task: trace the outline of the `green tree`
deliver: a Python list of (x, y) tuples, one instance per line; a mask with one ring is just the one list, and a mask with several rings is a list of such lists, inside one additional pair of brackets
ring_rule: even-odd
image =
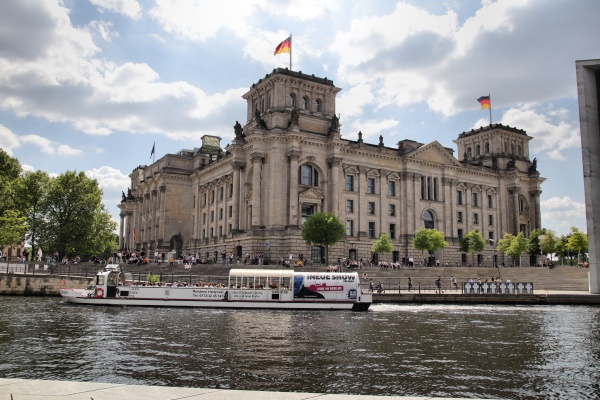
[(440, 249), (447, 247), (447, 243), (445, 240), (443, 233), (435, 229), (420, 228), (414, 232), (413, 243), (413, 247), (418, 250), (421, 250), (422, 255), (425, 250), (427, 250), (429, 255), (435, 251), (435, 250)]
[(540, 242), (542, 254), (550, 255), (550, 261), (552, 261), (552, 255), (557, 252), (557, 246), (559, 239), (554, 231), (547, 229), (544, 234)]
[(26, 223), (26, 218), (22, 216), (15, 210), (5, 210), (0, 217), (0, 249), (4, 246), (10, 245), (21, 242), (23, 239), (27, 228)]
[(345, 238), (345, 227), (334, 214), (318, 212), (309, 216), (302, 226), (302, 238), (308, 245), (317, 244), (325, 247), (326, 253), (326, 262), (329, 263), (329, 247), (342, 240)]
[(78, 255), (85, 258), (103, 253), (110, 244), (105, 242), (112, 240), (111, 234), (116, 228), (116, 224), (110, 217), (101, 202), (102, 193), (95, 179), (90, 179), (82, 172), (67, 171), (50, 181), (47, 194), (44, 199), (45, 221), (40, 230), (39, 239), (43, 249), (48, 253), (58, 251), (61, 257), (65, 255), (72, 257)]
[(393, 250), (393, 246), (390, 239), (389, 235), (386, 233), (382, 233), (379, 237), (373, 244), (371, 250), (372, 253), (385, 253), (390, 254)]
[(21, 166), (18, 160), (10, 156), (4, 150), (0, 149), (0, 215), (2, 215), (5, 210), (14, 209), (13, 183), (19, 176), (22, 170)]
[(526, 251), (528, 244), (528, 240), (524, 236), (523, 232), (519, 232), (519, 234), (515, 236), (509, 233), (505, 233), (502, 239), (499, 240), (497, 248), (498, 251), (514, 259), (519, 258), (519, 267), (521, 264), (520, 256)]
[(564, 258), (566, 257), (570, 257), (571, 259), (571, 266), (572, 264), (572, 254), (570, 250), (568, 248), (568, 243), (569, 235), (561, 235), (557, 242), (555, 250), (556, 253), (561, 260), (561, 265), (564, 265)]
[(529, 240), (527, 248), (527, 252), (531, 255), (542, 255), (542, 249), (541, 242), (539, 238), (541, 236), (545, 233), (543, 229), (535, 229), (531, 231), (529, 236)]
[(475, 229), (466, 234), (460, 241), (461, 250), (466, 252), (471, 255), (472, 259), (472, 265), (475, 265), (474, 257), (476, 253), (481, 252), (485, 247), (485, 241), (482, 235)]
[(46, 211), (45, 204), (45, 197), (49, 187), (50, 179), (47, 173), (40, 171), (34, 172), (27, 172), (14, 181), (14, 187), (15, 203), (20, 211), (21, 209), (27, 220), (27, 238), (31, 244), (32, 250), (36, 248), (38, 235), (44, 224)]
[(581, 260), (581, 252), (587, 252), (588, 248), (588, 241), (587, 234), (578, 230), (576, 227), (572, 227), (571, 230), (570, 235), (567, 246), (570, 251), (577, 252), (578, 258), (578, 262), (582, 261)]

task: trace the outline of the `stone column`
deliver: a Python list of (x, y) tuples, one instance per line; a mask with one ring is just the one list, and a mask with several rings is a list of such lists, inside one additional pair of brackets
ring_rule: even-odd
[(239, 219), (240, 201), (240, 179), (241, 171), (245, 165), (243, 162), (239, 162), (235, 161), (237, 162), (233, 162), (233, 192), (232, 227), (233, 231), (238, 231), (240, 226)]
[(472, 224), (472, 192), (473, 184), (466, 184), (465, 187), (465, 221), (464, 219), (465, 232), (462, 233), (466, 235), (471, 229), (470, 228)]
[(516, 235), (519, 233), (519, 213), (520, 215), (519, 206), (519, 195), (521, 191), (521, 188), (517, 186), (513, 186), (508, 188), (512, 198), (513, 213), (512, 218), (513, 216), (513, 234)]
[(157, 241), (164, 241), (165, 237), (166, 213), (166, 187), (167, 186), (163, 185), (159, 187), (159, 225), (157, 235)]
[(385, 232), (389, 234), (389, 222), (391, 222), (389, 215), (389, 209), (387, 200), (387, 186), (388, 178), (390, 171), (384, 169), (380, 169), (379, 190), (380, 199), (379, 204), (379, 232), (381, 233)]
[(124, 222), (125, 216), (124, 212), (119, 214), (120, 218), (119, 237), (119, 249), (121, 249), (123, 248), (124, 240), (124, 236), (123, 238), (124, 232)]
[(530, 197), (531, 201), (530, 210), (533, 210), (531, 219), (534, 223), (534, 226), (531, 226), (531, 230), (536, 229), (541, 229), (541, 221), (540, 200), (540, 196), (542, 191), (538, 189), (536, 190), (530, 191)]
[(449, 178), (442, 178), (442, 185), (444, 189), (444, 214), (445, 227), (444, 232), (446, 237), (454, 238), (457, 234), (455, 205), (454, 207), (453, 189), (455, 184), (455, 181)]
[(286, 153), (288, 157), (290, 164), (289, 193), (289, 217), (288, 224), (291, 226), (299, 226), (299, 214), (300, 210), (297, 208), (299, 207), (298, 200), (298, 162), (300, 155), (300, 150), (290, 150)]
[(339, 193), (340, 189), (339, 182), (339, 167), (342, 161), (341, 157), (332, 156), (326, 159), (331, 168), (331, 176), (329, 188), (328, 201), (327, 211), (330, 212), (339, 217)]
[(262, 163), (267, 154), (259, 152), (255, 152), (250, 155), (252, 162), (253, 166), (252, 187), (252, 216), (251, 223), (252, 227), (256, 227), (260, 226), (261, 218), (261, 175)]
[(359, 202), (358, 206), (359, 210), (358, 233), (359, 237), (368, 237), (368, 224), (367, 220), (368, 212), (368, 207), (366, 198), (367, 184), (367, 168), (360, 165), (359, 169), (359, 173), (357, 179), (357, 183), (359, 194)]

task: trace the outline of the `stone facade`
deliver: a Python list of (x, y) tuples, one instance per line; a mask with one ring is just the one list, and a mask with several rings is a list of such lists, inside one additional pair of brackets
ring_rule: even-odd
[(202, 147), (166, 155), (150, 166), (140, 166), (131, 173), (131, 188), (121, 203), (121, 246), (149, 252), (175, 250), (179, 253), (219, 259), (222, 252), (243, 257), (246, 253), (261, 252), (272, 261), (290, 253), (319, 261), (322, 249), (307, 246), (301, 237), (301, 224), (310, 214), (321, 211), (334, 213), (347, 226), (347, 238), (331, 248), (330, 259), (351, 257), (369, 259), (372, 242), (382, 233), (390, 233), (395, 251), (384, 258), (388, 261), (411, 256), (420, 261), (421, 253), (412, 248), (412, 232), (422, 227), (433, 227), (444, 233), (450, 247), (434, 255), (444, 263), (455, 264), (467, 262), (465, 256), (458, 251), (459, 237), (476, 228), (489, 241), (486, 249), (477, 259), (483, 264), (492, 262), (493, 243), (505, 233), (529, 232), (541, 227), (540, 186), (544, 179), (540, 177), (535, 160), (529, 160), (529, 137), (523, 130), (496, 124), (461, 133), (455, 141), (460, 159), (437, 141), (425, 144), (403, 139), (394, 147), (386, 146), (381, 136), (378, 144), (364, 143), (361, 132), (357, 141), (342, 139), (334, 99), (340, 90), (329, 80), (283, 69), (276, 69), (251, 87), (243, 97), (247, 102), (247, 124), (234, 126), (235, 137), (223, 152), (218, 136), (202, 136)]

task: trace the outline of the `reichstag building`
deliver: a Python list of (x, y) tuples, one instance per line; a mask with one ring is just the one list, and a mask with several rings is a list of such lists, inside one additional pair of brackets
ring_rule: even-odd
[(471, 262), (471, 258), (459, 251), (459, 238), (475, 228), (486, 238), (486, 248), (475, 261), (482, 264), (493, 262), (495, 242), (506, 232), (530, 234), (531, 230), (541, 227), (540, 200), (542, 178), (537, 170), (537, 159), (530, 160), (529, 142), (532, 138), (521, 129), (495, 124), (459, 134), (455, 141), (457, 153), (435, 141), (426, 144), (407, 139), (388, 145), (380, 135), (378, 143), (365, 143), (359, 131), (357, 140), (343, 139), (340, 134), (340, 122), (336, 114), (336, 96), (340, 89), (327, 79), (285, 69), (276, 69), (253, 85), (243, 97), (247, 103), (246, 124), (235, 123), (233, 140), (223, 150), (220, 137), (208, 135), (201, 137), (201, 147), (165, 155), (150, 166), (138, 166), (130, 175), (131, 185), (121, 202), (120, 247), (154, 254), (156, 250), (219, 260), (222, 253), (244, 258), (246, 254), (259, 252), (272, 263), (283, 257), (303, 255), (305, 260), (320, 261), (323, 248), (307, 245), (301, 238), (301, 224), (314, 212), (332, 212), (346, 225), (346, 238), (331, 248), (329, 259), (371, 259), (371, 246), (381, 233), (388, 233), (395, 248), (392, 254), (379, 256), (380, 260), (395, 261), (411, 257), (422, 261), (422, 253), (412, 248), (413, 231), (423, 227), (439, 229), (445, 236), (449, 246), (431, 256), (450, 265)]

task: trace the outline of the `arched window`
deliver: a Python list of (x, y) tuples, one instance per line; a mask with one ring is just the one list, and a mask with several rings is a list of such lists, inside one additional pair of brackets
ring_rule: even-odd
[(490, 146), (489, 142), (486, 142), (485, 145), (485, 153), (488, 154), (490, 153)]
[(467, 158), (471, 158), (472, 156), (472, 151), (471, 147), (467, 147), (467, 149), (466, 154)]
[(292, 92), (289, 97), (289, 102), (290, 107), (296, 107), (296, 97)]
[(318, 186), (318, 170), (314, 167), (308, 164), (304, 164), (299, 167), (299, 184), (309, 186)]
[(429, 210), (425, 210), (422, 215), (422, 218), (424, 223), (424, 227), (427, 229), (434, 229), (434, 218), (433, 213)]
[(476, 155), (479, 156), (481, 155), (481, 147), (478, 143), (478, 145), (476, 145)]
[(321, 99), (317, 99), (315, 105), (316, 103), (316, 110), (317, 112), (321, 112), (323, 111), (322, 108), (322, 103)]
[(302, 108), (306, 110), (308, 110), (309, 106), (309, 101), (308, 97), (304, 96), (302, 99)]

